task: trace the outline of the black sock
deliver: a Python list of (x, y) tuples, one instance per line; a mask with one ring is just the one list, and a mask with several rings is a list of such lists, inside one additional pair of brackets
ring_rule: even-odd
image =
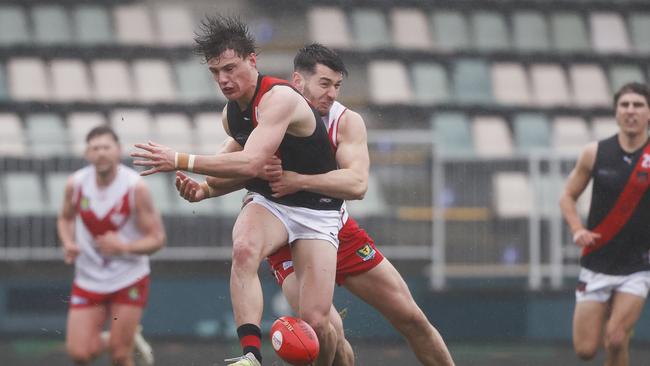
[(261, 350), (261, 330), (259, 326), (252, 324), (248, 323), (244, 324), (237, 328), (237, 332), (242, 350), (243, 354), (252, 353), (261, 364), (262, 359)]

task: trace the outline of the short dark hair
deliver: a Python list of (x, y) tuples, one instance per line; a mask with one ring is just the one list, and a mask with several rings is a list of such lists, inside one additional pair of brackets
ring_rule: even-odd
[(616, 108), (618, 102), (621, 96), (628, 93), (633, 93), (641, 95), (645, 98), (647, 104), (650, 106), (650, 90), (647, 85), (642, 83), (636, 82), (631, 82), (624, 85), (615, 93), (614, 98), (614, 107)]
[(336, 72), (340, 72), (343, 76), (347, 77), (348, 72), (342, 60), (338, 54), (331, 49), (319, 43), (312, 43), (300, 49), (294, 58), (294, 71), (303, 71), (311, 73), (314, 73), (317, 64), (325, 65)]
[(207, 62), (211, 59), (219, 56), (225, 51), (230, 49), (234, 50), (237, 55), (243, 58), (256, 51), (255, 41), (249, 30), (247, 25), (241, 21), (238, 17), (228, 17), (219, 15), (207, 16), (200, 22), (199, 31), (195, 33), (194, 42), (194, 51), (199, 55)]
[(96, 137), (103, 135), (109, 135), (113, 138), (115, 142), (119, 144), (119, 139), (117, 135), (113, 129), (108, 125), (100, 125), (95, 127), (89, 131), (86, 137), (86, 143), (88, 143), (93, 139)]

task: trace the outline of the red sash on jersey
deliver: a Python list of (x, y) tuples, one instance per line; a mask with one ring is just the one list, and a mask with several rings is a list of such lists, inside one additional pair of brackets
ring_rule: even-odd
[(584, 247), (582, 251), (582, 257), (601, 248), (611, 241), (620, 231), (627, 222), (631, 216), (642, 197), (650, 185), (650, 143), (644, 149), (641, 156), (613, 207), (607, 215), (592, 231), (600, 234), (601, 236), (593, 245)]

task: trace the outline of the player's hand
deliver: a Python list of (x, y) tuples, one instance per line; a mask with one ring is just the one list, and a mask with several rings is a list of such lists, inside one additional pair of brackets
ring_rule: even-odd
[(150, 168), (141, 172), (140, 175), (144, 176), (160, 172), (167, 172), (175, 170), (175, 151), (166, 146), (149, 141), (147, 144), (138, 143), (133, 146), (140, 149), (130, 154), (131, 157), (143, 159), (145, 160), (134, 160), (133, 164), (137, 166), (142, 166)]
[(262, 173), (257, 177), (271, 182), (277, 180), (281, 177), (283, 172), (282, 165), (282, 161), (277, 156), (273, 155), (266, 161)]
[(126, 244), (122, 241), (115, 231), (109, 231), (104, 234), (100, 235), (95, 238), (95, 242), (98, 249), (103, 256), (119, 256), (127, 253), (127, 248)]
[(272, 197), (278, 198), (300, 191), (302, 186), (301, 181), (301, 175), (297, 173), (290, 171), (284, 171), (280, 177), (276, 180), (269, 183), (272, 191)]
[(181, 197), (189, 202), (197, 202), (202, 200), (206, 198), (205, 193), (198, 182), (188, 176), (182, 172), (178, 171), (177, 170), (176, 175), (175, 186)]
[(67, 264), (73, 264), (75, 261), (80, 252), (79, 247), (74, 243), (70, 243), (72, 244), (64, 244), (63, 246), (64, 258), (64, 262)]
[(593, 245), (596, 243), (597, 239), (601, 238), (601, 234), (590, 231), (586, 229), (579, 229), (574, 233), (573, 238), (574, 243), (580, 247), (584, 247)]

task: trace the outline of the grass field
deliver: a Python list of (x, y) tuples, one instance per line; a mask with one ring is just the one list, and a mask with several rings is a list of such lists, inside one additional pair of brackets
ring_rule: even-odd
[[(495, 343), (455, 342), (450, 344), (450, 349), (458, 366), (560, 366), (583, 365), (603, 365), (602, 353), (592, 362), (581, 362), (574, 356), (569, 344)], [(157, 366), (224, 366), (223, 358), (237, 355), (237, 344), (230, 342), (224, 343), (200, 341), (168, 340), (157, 340), (152, 343), (154, 347)], [(0, 341), (0, 365), (11, 366), (58, 366), (71, 365), (65, 355), (62, 340), (56, 339), (22, 339), (4, 339)], [(372, 343), (352, 340), (357, 358), (357, 365), (362, 366), (370, 365), (374, 366), (393, 365), (405, 366), (420, 365), (408, 347), (402, 342), (384, 342)], [(633, 344), (630, 366), (650, 366), (650, 344)], [(270, 348), (264, 348), (265, 365), (276, 366), (285, 365), (277, 359)], [(96, 361), (94, 365), (111, 365), (105, 356)]]

